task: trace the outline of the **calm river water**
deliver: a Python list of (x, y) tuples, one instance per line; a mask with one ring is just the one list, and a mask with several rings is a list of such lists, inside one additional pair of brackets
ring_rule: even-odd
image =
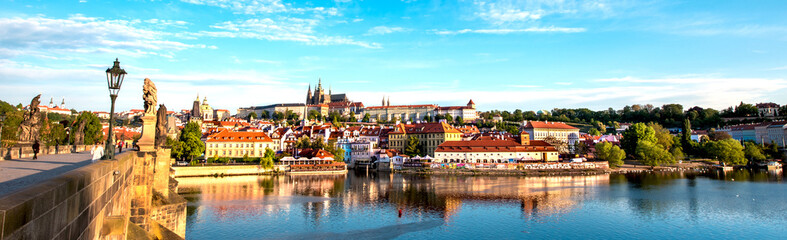
[(657, 239), (784, 239), (787, 235), (787, 189), (782, 172), (735, 171), (726, 173), (685, 174), (681, 173), (543, 177), (423, 176), (350, 172), (346, 175), (320, 176), (247, 176), (216, 178), (178, 178), (181, 193), (189, 202), (186, 236), (190, 239), (497, 239)]

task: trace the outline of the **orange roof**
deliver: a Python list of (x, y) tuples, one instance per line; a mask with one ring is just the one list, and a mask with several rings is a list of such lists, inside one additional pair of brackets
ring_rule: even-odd
[(405, 105), (385, 106), (374, 106), (368, 107), (365, 109), (377, 109), (396, 108), (437, 108), (437, 106), (432, 104), (425, 104), (423, 105)]
[(216, 111), (225, 112), (229, 112), (229, 110), (225, 109), (216, 109)]
[(420, 123), (407, 125), (405, 124), (400, 124), (395, 127), (394, 133), (406, 133), (410, 134), (431, 133), (462, 133), (448, 124), (441, 122), (437, 123)]
[(218, 133), (208, 136), (207, 142), (273, 142), (271, 138), (266, 134), (262, 132), (234, 132), (225, 130)]
[(496, 140), (483, 140), (461, 141), (447, 141), (439, 145), (435, 151), (436, 152), (524, 152), (547, 151), (557, 151), (555, 147), (543, 141), (531, 140), (529, 145), (521, 145), (515, 141), (511, 140)]
[(579, 129), (561, 122), (547, 122), (533, 121), (529, 121), (525, 126), (524, 128), (542, 128), (563, 129)]
[(312, 149), (308, 148), (310, 149), (304, 149), (298, 154), (300, 157), (313, 158), (332, 158), (335, 156), (334, 155), (327, 151), (322, 149)]

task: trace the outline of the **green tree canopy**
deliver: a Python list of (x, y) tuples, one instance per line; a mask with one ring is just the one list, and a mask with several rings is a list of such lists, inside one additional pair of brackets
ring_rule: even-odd
[(596, 158), (603, 160), (608, 161), (611, 167), (620, 167), (623, 163), (623, 158), (625, 158), (625, 151), (621, 149), (617, 146), (608, 142), (602, 142), (595, 145), (596, 153)]
[(370, 122), (370, 114), (368, 113), (366, 113), (362, 119), (362, 122)]
[(405, 154), (412, 157), (413, 156), (420, 156), (422, 155), (421, 148), (422, 148), (420, 142), (418, 138), (414, 136), (410, 136), (408, 139), (407, 144), (404, 150), (404, 154)]
[(273, 168), (274, 164), (275, 152), (269, 148), (266, 148), (266, 149), (263, 156), (260, 160), (260, 164), (262, 168), (266, 169), (270, 169)]
[(337, 144), (336, 140), (329, 140), (328, 144), (325, 146), (325, 150), (329, 152), (334, 155), (334, 160), (338, 162), (344, 162), (344, 160), (345, 150), (337, 145)]
[(654, 143), (658, 141), (655, 135), (655, 131), (650, 127), (643, 123), (637, 123), (632, 125), (624, 132), (621, 140), (621, 144), (624, 150), (631, 153), (638, 152), (637, 150), (638, 142), (643, 141)]
[(598, 136), (602, 135), (600, 131), (599, 133), (599, 130), (595, 128), (591, 128), (588, 132), (588, 134), (594, 136)]
[(188, 122), (184, 127), (182, 131), (179, 139), (182, 143), (182, 147), (183, 157), (189, 158), (193, 161), (197, 157), (203, 154), (205, 150), (205, 145), (201, 140), (202, 134), (201, 129), (198, 123), (194, 122)]
[(636, 152), (637, 156), (643, 164), (650, 166), (657, 166), (661, 165), (674, 163), (675, 161), (674, 157), (666, 150), (662, 146), (650, 141), (641, 140), (643, 141), (638, 142), (636, 146)]
[(743, 147), (738, 141), (731, 139), (723, 139), (725, 140), (714, 141), (710, 141), (705, 144), (705, 150), (709, 157), (716, 159), (728, 165), (743, 165), (748, 164), (743, 151)]
[(761, 147), (755, 143), (746, 141), (744, 144), (744, 157), (752, 161), (763, 161), (767, 159)]
[[(101, 142), (103, 138), (103, 126), (102, 126), (99, 118), (94, 114), (90, 112), (85, 111), (81, 112), (72, 126), (72, 133), (76, 132), (80, 123), (84, 121), (86, 122), (85, 126), (83, 130), (84, 136), (84, 144), (89, 145), (96, 144)], [(71, 141), (73, 142), (75, 134), (71, 134)]]
[(670, 150), (673, 144), (673, 137), (670, 133), (669, 130), (665, 129), (664, 127), (657, 123), (652, 123), (652, 122), (647, 125), (652, 128), (654, 132), (654, 136), (656, 137), (656, 143), (660, 145), (666, 150)]

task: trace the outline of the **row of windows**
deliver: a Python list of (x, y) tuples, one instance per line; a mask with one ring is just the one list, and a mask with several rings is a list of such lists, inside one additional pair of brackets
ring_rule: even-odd
[(259, 144), (249, 143), (231, 143), (227, 144), (223, 143), (209, 143), (208, 142), (207, 147), (214, 148), (248, 148), (255, 147), (255, 145), (260, 148), (268, 146), (270, 144), (257, 143)]
[(206, 156), (209, 157), (217, 156), (218, 157), (228, 157), (226, 156), (235, 157), (241, 157), (245, 155), (247, 155), (250, 157), (259, 157), (264, 156), (264, 154), (265, 150), (256, 151), (250, 150), (208, 150)]

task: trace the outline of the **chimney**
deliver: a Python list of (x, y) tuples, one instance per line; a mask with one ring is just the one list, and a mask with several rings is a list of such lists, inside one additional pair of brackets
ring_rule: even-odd
[(525, 131), (521, 131), (520, 134), (520, 145), (530, 145), (530, 138), (529, 134)]

